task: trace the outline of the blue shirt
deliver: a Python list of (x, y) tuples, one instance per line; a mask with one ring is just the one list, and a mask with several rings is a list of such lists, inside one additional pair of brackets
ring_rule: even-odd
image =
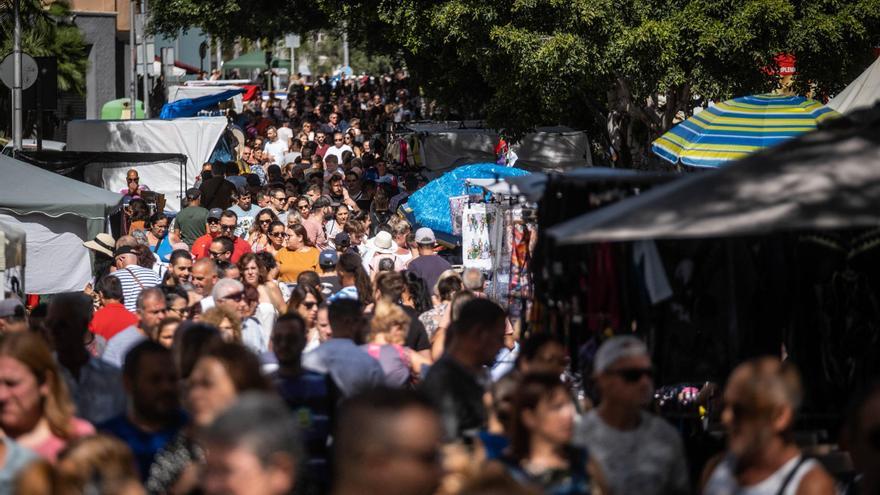
[(380, 364), (351, 340), (339, 338), (331, 338), (312, 351), (303, 355), (302, 360), (303, 367), (318, 373), (328, 374), (331, 378), (343, 397), (348, 397), (359, 392), (382, 386), (385, 382), (385, 376)]
[(115, 436), (127, 444), (134, 455), (141, 476), (141, 480), (145, 481), (149, 473), (151, 465), (156, 455), (177, 433), (188, 422), (185, 414), (181, 411), (170, 425), (158, 432), (145, 432), (130, 422), (126, 414), (122, 414), (98, 427), (98, 431)]

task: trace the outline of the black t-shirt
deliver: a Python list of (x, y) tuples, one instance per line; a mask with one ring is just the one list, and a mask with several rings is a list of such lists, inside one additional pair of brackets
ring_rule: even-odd
[(421, 390), (434, 402), (441, 414), (445, 432), (448, 440), (453, 440), (461, 438), (485, 426), (487, 417), (482, 398), (485, 391), (483, 386), (479, 383), (477, 377), (452, 358), (446, 354), (431, 366), (421, 386)]
[(202, 194), (202, 206), (209, 210), (215, 208), (228, 209), (232, 204), (232, 198), (235, 188), (233, 184), (222, 177), (212, 177), (201, 184), (199, 188)]
[(400, 306), (410, 318), (410, 324), (405, 341), (405, 346), (417, 351), (427, 350), (431, 348), (431, 344), (424, 325), (419, 319), (419, 315), (417, 311), (411, 307), (400, 305)]
[(322, 294), (325, 299), (335, 293), (341, 290), (342, 288), (338, 275), (331, 275), (329, 276), (320, 276), (321, 290)]

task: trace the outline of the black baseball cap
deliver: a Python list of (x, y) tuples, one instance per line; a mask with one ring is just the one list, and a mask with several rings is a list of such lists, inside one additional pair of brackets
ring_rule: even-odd
[(348, 233), (344, 232), (340, 232), (335, 236), (334, 241), (335, 246), (339, 249), (345, 249), (351, 246), (351, 239)]
[(128, 254), (134, 254), (134, 248), (131, 246), (124, 245), (116, 248), (113, 254), (114, 259), (115, 258), (121, 255)]

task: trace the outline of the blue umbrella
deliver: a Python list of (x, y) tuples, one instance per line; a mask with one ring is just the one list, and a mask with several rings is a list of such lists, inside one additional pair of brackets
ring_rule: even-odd
[(412, 194), (407, 201), (407, 205), (412, 211), (414, 220), (418, 225), (430, 228), (436, 232), (451, 234), (453, 230), (449, 202), (449, 197), (470, 194), (477, 194), (482, 190), (477, 187), (468, 188), (465, 184), (465, 179), (486, 179), (528, 175), (529, 171), (491, 163), (480, 163), (459, 167), (430, 182), (424, 187)]

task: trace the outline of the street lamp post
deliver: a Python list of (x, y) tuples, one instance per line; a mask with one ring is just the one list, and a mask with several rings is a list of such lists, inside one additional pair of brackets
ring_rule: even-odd
[(13, 150), (15, 154), (22, 150), (22, 135), (23, 131), (22, 116), (22, 71), (21, 32), (20, 9), (20, 0), (13, 0), (14, 31), (13, 34), (13, 78), (12, 101), (13, 107), (12, 123), (13, 137)]

